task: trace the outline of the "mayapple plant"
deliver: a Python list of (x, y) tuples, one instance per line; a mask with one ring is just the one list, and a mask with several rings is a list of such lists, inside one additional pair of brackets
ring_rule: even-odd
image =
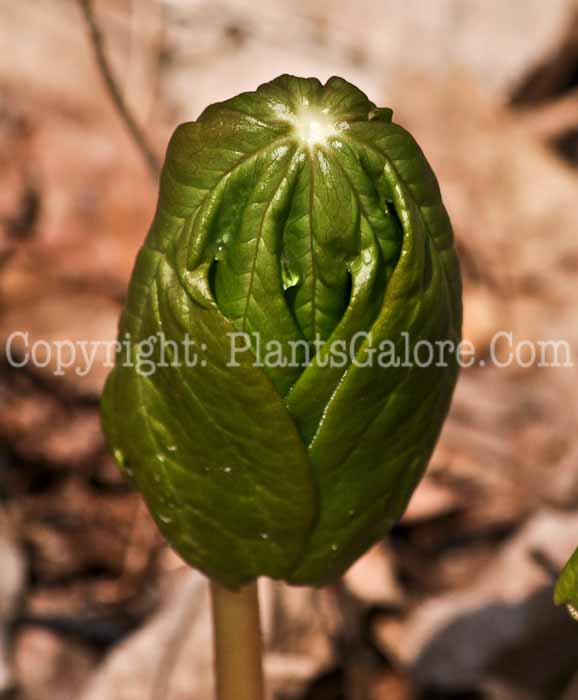
[[(369, 547), (384, 536), (403, 511), (426, 466), (447, 413), (458, 371), (457, 356), (448, 351), (444, 362), (428, 361), (427, 349), (438, 342), (456, 348), (461, 330), (461, 282), (451, 227), (434, 174), (413, 137), (392, 120), (392, 110), (377, 107), (360, 90), (337, 76), (326, 83), (284, 75), (252, 91), (208, 107), (196, 121), (179, 126), (170, 141), (161, 177), (159, 202), (152, 226), (136, 262), (120, 326), (122, 345), (103, 397), (103, 426), (119, 466), (139, 489), (165, 538), (186, 562), (207, 574), (226, 596), (264, 575), (293, 584), (319, 586), (333, 582)], [(400, 362), (402, 346), (409, 342), (416, 362)], [(154, 371), (141, 371), (145, 361)]]
[(576, 549), (565, 565), (560, 574), (556, 583), (554, 594), (554, 600), (557, 605), (565, 605), (573, 618), (578, 621), (578, 549)]

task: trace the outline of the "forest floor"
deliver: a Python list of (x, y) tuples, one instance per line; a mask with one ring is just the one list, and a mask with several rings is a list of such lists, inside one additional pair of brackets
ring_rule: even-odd
[[(267, 676), (278, 700), (433, 700), (447, 698), (502, 700), (578, 700), (578, 624), (552, 602), (553, 580), (578, 541), (578, 307), (575, 302), (578, 256), (578, 34), (571, 22), (551, 51), (526, 68), (498, 100), (465, 73), (431, 75), (415, 71), (387, 85), (387, 100), (396, 105), (395, 118), (415, 135), (435, 169), (457, 235), (465, 286), (465, 336), (476, 348), (476, 366), (462, 371), (449, 418), (427, 473), (399, 526), (350, 570), (338, 586), (316, 591), (262, 581)], [(103, 348), (90, 371), (54, 374), (54, 366), (15, 368), (5, 356), (0, 365), (0, 692), (19, 700), (181, 700), (211, 697), (211, 651), (207, 593), (204, 577), (188, 570), (163, 542), (137, 493), (122, 479), (104, 443), (99, 420), (99, 397), (107, 371)], [(94, 73), (90, 84), (62, 99), (59, 92), (0, 74), (0, 334), (3, 346), (14, 331), (26, 332), (28, 340), (113, 340), (128, 277), (155, 208), (157, 188)], [(512, 332), (514, 341), (564, 340), (571, 349), (571, 366), (498, 366), (490, 359), (496, 333)], [(146, 128), (156, 153), (161, 153), (174, 123), (166, 115)], [(245, 51), (240, 26), (226, 25), (223, 52)], [(363, 57), (353, 52), (345, 56), (354, 71), (363, 72)], [(12, 347), (22, 357), (24, 335)], [(502, 337), (500, 357), (509, 349)]]

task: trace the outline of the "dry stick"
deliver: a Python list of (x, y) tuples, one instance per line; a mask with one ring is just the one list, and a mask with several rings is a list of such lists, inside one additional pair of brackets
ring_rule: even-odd
[(138, 125), (125, 100), (114, 76), (104, 48), (104, 39), (93, 12), (91, 0), (78, 0), (80, 8), (84, 16), (98, 67), (112, 101), (131, 137), (137, 146), (143, 157), (151, 177), (156, 181), (160, 172), (160, 163)]
[(262, 639), (261, 635), (257, 581), (236, 592), (231, 592), (215, 582), (211, 582), (211, 591), (213, 618), (217, 700), (264, 700), (264, 688), (262, 662)]

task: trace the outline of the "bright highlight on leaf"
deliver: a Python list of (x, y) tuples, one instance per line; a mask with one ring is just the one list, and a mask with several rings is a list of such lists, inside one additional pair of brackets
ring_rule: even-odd
[[(325, 83), (284, 75), (254, 91), (208, 107), (196, 121), (179, 126), (168, 145), (154, 221), (136, 262), (119, 331), (123, 343), (103, 397), (103, 425), (119, 465), (140, 490), (163, 535), (185, 560), (232, 590), (262, 575), (298, 584), (322, 585), (335, 580), (399, 519), (426, 466), (447, 412), (458, 373), (457, 358), (449, 352), (444, 363), (399, 363), (402, 346), (460, 340), (461, 286), (451, 227), (434, 174), (412, 136), (393, 121), (391, 109), (379, 108), (354, 86), (337, 76)], [(375, 361), (383, 347), (389, 348), (389, 363)]]
[(328, 138), (337, 134), (338, 130), (328, 114), (328, 110), (320, 111), (307, 107), (305, 107), (298, 112), (295, 121), (295, 129), (299, 138), (302, 142), (310, 147), (326, 144)]

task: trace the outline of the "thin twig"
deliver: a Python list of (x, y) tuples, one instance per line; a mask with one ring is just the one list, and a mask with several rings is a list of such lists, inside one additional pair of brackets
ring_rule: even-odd
[(85, 19), (89, 35), (98, 67), (113, 104), (145, 161), (147, 167), (153, 179), (157, 181), (160, 171), (160, 163), (154, 152), (136, 121), (124, 98), (115, 78), (104, 48), (104, 39), (94, 14), (91, 0), (78, 0), (79, 5)]

